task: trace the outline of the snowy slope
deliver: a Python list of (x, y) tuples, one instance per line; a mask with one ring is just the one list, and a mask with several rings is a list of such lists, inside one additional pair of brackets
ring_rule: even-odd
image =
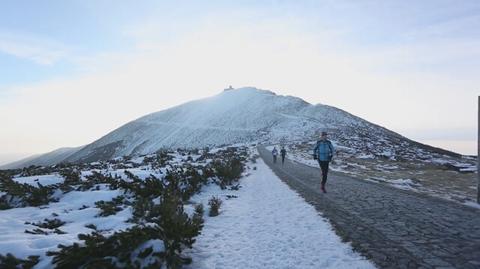
[(83, 147), (74, 147), (72, 148), (61, 148), (45, 154), (31, 156), (2, 166), (0, 166), (0, 169), (13, 169), (18, 168), (27, 167), (31, 165), (50, 165), (62, 162), (64, 160), (74, 153), (80, 150)]
[(226, 91), (212, 97), (194, 101), (169, 109), (151, 114), (130, 122), (108, 134), (69, 157), (66, 161), (92, 161), (134, 154), (146, 154), (154, 152), (162, 148), (193, 148), (218, 145), (250, 142), (288, 141), (309, 139), (321, 130), (344, 129), (350, 128), (377, 129), (391, 136), (399, 136), (395, 134), (336, 108), (324, 105), (312, 105), (299, 98), (288, 96), (280, 96), (268, 91), (251, 88), (243, 88)]
[(124, 125), (92, 143), (61, 159), (46, 159), (43, 155), (35, 160), (40, 164), (54, 164), (62, 161), (73, 162), (88, 162), (130, 155), (149, 154), (163, 148), (197, 148), (242, 143), (275, 143), (290, 144), (315, 140), (321, 131), (326, 130), (330, 132), (335, 143), (355, 152), (362, 152), (363, 154), (415, 160), (428, 158), (435, 154), (461, 157), (457, 154), (417, 143), (393, 132), (334, 107), (320, 104), (312, 105), (297, 97), (277, 95), (269, 91), (249, 87), (225, 91), (215, 96), (190, 102), (165, 110), (147, 115)]

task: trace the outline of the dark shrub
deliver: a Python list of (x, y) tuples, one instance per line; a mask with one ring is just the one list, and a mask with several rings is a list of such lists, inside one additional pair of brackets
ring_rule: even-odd
[(43, 219), (45, 220), (43, 222), (33, 223), (31, 224), (40, 228), (49, 229), (55, 229), (60, 227), (64, 225), (66, 222), (63, 221), (55, 218), (56, 219)]
[(217, 160), (212, 164), (215, 174), (218, 178), (220, 187), (223, 189), (235, 182), (240, 178), (244, 170), (244, 164), (238, 157), (234, 157), (226, 160)]
[[(159, 268), (165, 263), (168, 268), (179, 268), (184, 264), (190, 263), (191, 259), (180, 255), (185, 247), (191, 248), (203, 225), (203, 218), (196, 213), (191, 219), (183, 210), (181, 199), (167, 195), (161, 199), (161, 203), (157, 205), (149, 203), (150, 208), (146, 210), (145, 221), (154, 225), (143, 226), (138, 225), (125, 231), (117, 232), (110, 237), (106, 237), (96, 231), (90, 235), (79, 234), (79, 239), (85, 241), (84, 246), (76, 243), (70, 246), (59, 245), (60, 250), (46, 253), (53, 258), (53, 263), (57, 268), (140, 268), (142, 263), (149, 268)], [(151, 248), (142, 249), (137, 257), (132, 257), (132, 253), (148, 240), (162, 240), (164, 245), (164, 251), (156, 252)]]
[(214, 217), (219, 215), (219, 210), (222, 203), (222, 201), (220, 198), (216, 197), (212, 197), (209, 201), (208, 203), (210, 207), (209, 216)]
[(66, 168), (61, 170), (60, 169), (60, 174), (64, 179), (64, 184), (68, 185), (72, 184), (76, 184), (80, 183), (81, 180), (80, 173), (78, 170), (70, 168)]
[(125, 200), (124, 196), (121, 195), (114, 198), (110, 201), (105, 202), (104, 200), (95, 202), (96, 207), (100, 208), (102, 210), (101, 211), (98, 216), (104, 217), (116, 214), (118, 212), (123, 210), (122, 205), (127, 204), (129, 204), (129, 202)]
[(30, 185), (26, 183), (21, 184), (14, 181), (10, 178), (4, 178), (0, 183), (0, 191), (7, 193), (0, 197), (0, 209), (6, 209), (14, 207), (37, 206), (43, 205), (47, 204), (52, 201), (56, 201), (52, 197), (53, 194), (58, 187), (58, 184), (54, 185), (44, 186), (37, 182), (37, 187)]
[(34, 267), (39, 261), (39, 256), (30, 256), (25, 260), (16, 258), (16, 257), (9, 253), (5, 256), (4, 257), (1, 253), (0, 256), (0, 268), (5, 269), (29, 269)]

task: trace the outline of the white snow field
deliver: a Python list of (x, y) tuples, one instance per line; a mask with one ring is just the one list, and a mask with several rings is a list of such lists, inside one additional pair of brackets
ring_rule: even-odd
[(13, 180), (21, 184), (26, 183), (33, 186), (38, 186), (38, 183), (44, 186), (51, 185), (59, 183), (63, 183), (64, 179), (61, 175), (57, 174), (52, 174), (54, 175), (41, 175), (33, 176), (19, 177), (13, 178)]
[[(192, 269), (255, 268), (273, 268), (277, 269), (284, 268), (333, 268), (337, 269), (346, 268), (375, 268), (374, 264), (352, 250), (350, 244), (342, 243), (340, 238), (335, 234), (331, 225), (311, 206), (285, 184), (268, 168), (261, 159), (255, 164), (258, 170), (250, 170), (251, 174), (241, 180), (242, 188), (238, 191), (221, 192), (217, 186), (210, 186), (203, 189), (202, 193), (195, 196), (191, 200), (205, 204), (212, 195), (219, 196), (223, 201), (220, 216), (207, 218), (202, 233), (197, 239), (193, 249), (188, 252), (193, 258), (193, 264), (186, 267)], [(226, 195), (234, 195), (238, 198), (226, 199)]]

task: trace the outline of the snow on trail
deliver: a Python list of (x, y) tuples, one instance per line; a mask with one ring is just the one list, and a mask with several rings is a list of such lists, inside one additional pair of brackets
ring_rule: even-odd
[(336, 268), (376, 268), (372, 263), (353, 251), (349, 244), (342, 243), (340, 239), (334, 232), (331, 225), (297, 194), (286, 185), (259, 159), (257, 165), (258, 170), (250, 170), (251, 175), (241, 180), (242, 188), (238, 191), (228, 191), (228, 194), (239, 197), (226, 200), (226, 193), (213, 186), (205, 188), (203, 192), (192, 199), (197, 202), (202, 202), (205, 206), (212, 195), (220, 195), (223, 201), (220, 215), (216, 217), (207, 217), (202, 233), (197, 239), (193, 249), (189, 251), (194, 263), (187, 268), (209, 269), (232, 268)]

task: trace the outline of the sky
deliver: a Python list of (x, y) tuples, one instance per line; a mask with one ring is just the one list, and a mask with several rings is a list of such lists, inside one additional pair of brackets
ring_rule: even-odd
[(217, 94), (230, 84), (234, 87), (251, 86), (301, 98), (309, 102), (333, 105), (413, 139), (466, 154), (476, 154), (477, 114), (477, 99), (480, 92), (480, 1), (473, 0), (375, 1), (320, 0), (316, 1), (138, 1), (90, 0), (52, 1), (1, 0), (0, 8), (0, 164), (26, 156), (50, 151), (62, 147), (80, 146), (91, 142), (122, 125), (141, 116), (192, 100)]

